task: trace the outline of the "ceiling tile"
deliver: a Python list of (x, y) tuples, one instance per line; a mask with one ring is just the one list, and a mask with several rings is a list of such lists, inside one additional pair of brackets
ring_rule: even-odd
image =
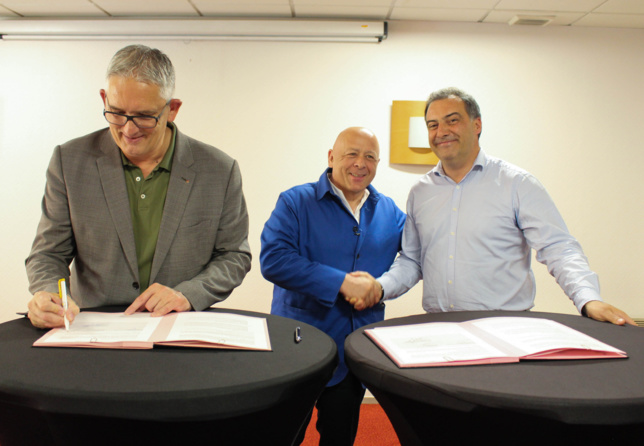
[(580, 26), (604, 27), (623, 28), (637, 28), (641, 29), (644, 28), (644, 14), (605, 14), (593, 13), (585, 16), (574, 24)]
[(640, 14), (644, 14), (644, 1), (640, 0), (608, 0), (592, 12), (601, 13), (610, 13), (627, 14), (631, 13)]
[(244, 1), (224, 0), (192, 0), (192, 2), (201, 14), (205, 16), (253, 16), (257, 17), (261, 16), (274, 17), (291, 17), (291, 9), (288, 0), (248, 0)]
[(513, 10), (546, 11), (581, 12), (589, 12), (607, 0), (500, 0), (495, 7), (496, 10)]
[(359, 6), (374, 7), (385, 7), (389, 8), (396, 0), (293, 0), (293, 4), (296, 9), (300, 6), (308, 5), (312, 5), (326, 7)]
[(354, 18), (380, 20), (385, 20), (389, 12), (389, 7), (369, 7), (347, 6), (331, 6), (309, 5), (299, 5), (295, 4), (295, 17), (302, 18), (320, 17), (321, 18)]
[(274, 5), (289, 6), (290, 2), (289, 0), (183, 0), (185, 1), (189, 1), (194, 4), (205, 5), (230, 5), (234, 4), (241, 5)]
[(492, 9), (497, 4), (499, 0), (399, 0), (395, 3), (395, 7), (414, 8), (450, 9)]
[(395, 7), (390, 17), (393, 20), (417, 20), (440, 21), (455, 21), (478, 22), (486, 16), (488, 10), (482, 9), (451, 9), (413, 8)]
[(105, 13), (87, 0), (58, 0), (54, 1), (48, 0), (0, 0), (0, 4), (10, 10), (15, 12), (21, 16), (28, 17), (32, 17), (49, 16), (53, 17), (70, 16), (105, 16)]
[(119, 17), (195, 17), (200, 15), (208, 17), (246, 17), (289, 18), (293, 16), (300, 18), (337, 18), (385, 20), (413, 20), (506, 23), (516, 15), (556, 15), (552, 25), (577, 25), (581, 26), (641, 28), (644, 15), (644, 0), (0, 0), (0, 18), (21, 17), (104, 17), (108, 15)]
[(149, 16), (153, 17), (168, 16), (198, 16), (197, 12), (187, 0), (156, 0), (152, 2), (148, 0), (91, 0), (97, 5), (108, 13), (113, 16)]
[(579, 12), (575, 13), (569, 12), (569, 13), (553, 11), (540, 11), (537, 13), (528, 14), (527, 11), (523, 11), (519, 10), (515, 11), (495, 11), (490, 12), (487, 17), (482, 21), (485, 23), (503, 23), (507, 24), (514, 16), (519, 15), (544, 16), (555, 16), (553, 20), (548, 26), (557, 25), (564, 26), (572, 24), (584, 16), (584, 13)]
[(1, 5), (0, 6), (0, 17), (20, 17), (19, 15), (15, 13)]

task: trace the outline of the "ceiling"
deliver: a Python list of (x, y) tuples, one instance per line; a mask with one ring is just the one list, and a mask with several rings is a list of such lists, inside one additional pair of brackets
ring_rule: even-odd
[(632, 28), (644, 29), (644, 0), (54, 0), (0, 0), (0, 18), (80, 18), (125, 17), (166, 18), (215, 17), (264, 18), (325, 18), (344, 19), (452, 21), (461, 22), (508, 23), (516, 16), (546, 16), (551, 20), (548, 26), (578, 26)]

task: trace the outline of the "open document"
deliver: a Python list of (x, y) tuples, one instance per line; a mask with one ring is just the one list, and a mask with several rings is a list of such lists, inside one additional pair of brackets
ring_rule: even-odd
[(39, 347), (72, 347), (128, 349), (151, 349), (155, 344), (188, 347), (259, 350), (271, 351), (271, 346), (266, 319), (264, 318), (217, 312), (192, 312), (172, 313), (162, 317), (151, 317), (150, 313), (137, 313), (130, 315), (118, 313), (81, 312), (75, 318), (68, 332), (63, 328), (52, 329), (32, 345)]
[(458, 323), (434, 322), (421, 324), (375, 328), (365, 330), (365, 334), (369, 337), (401, 368), (412, 367), (445, 366), (502, 363), (519, 362), (520, 360), (626, 358), (626, 353), (578, 331), (551, 320), (521, 317), (492, 317)]

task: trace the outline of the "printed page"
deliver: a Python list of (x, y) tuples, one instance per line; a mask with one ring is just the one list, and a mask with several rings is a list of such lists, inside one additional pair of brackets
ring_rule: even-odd
[(364, 331), (371, 337), (387, 352), (395, 357), (395, 361), (401, 366), (439, 364), (448, 362), (481, 360), (491, 358), (505, 358), (507, 354), (484, 342), (457, 324), (451, 323), (428, 323), (412, 325), (389, 327), (380, 327)]
[(486, 331), (498, 338), (510, 343), (523, 351), (523, 355), (531, 355), (536, 353), (562, 349), (578, 349), (604, 351), (619, 353), (625, 353), (617, 349), (569, 327), (551, 320), (525, 317), (496, 317), (492, 318), (486, 318), (470, 321), (469, 324)]
[(265, 318), (253, 317), (227, 313), (211, 312), (187, 312), (177, 314), (174, 324), (165, 339), (164, 344), (174, 343), (178, 345), (188, 345), (182, 341), (199, 341), (212, 344), (262, 350), (271, 350), (270, 342)]
[(77, 344), (110, 343), (147, 342), (162, 318), (152, 318), (149, 313), (137, 313), (127, 316), (121, 313), (80, 312), (70, 326), (69, 332), (61, 328), (52, 330), (37, 342), (39, 346), (46, 346), (54, 344), (61, 344), (70, 345)]

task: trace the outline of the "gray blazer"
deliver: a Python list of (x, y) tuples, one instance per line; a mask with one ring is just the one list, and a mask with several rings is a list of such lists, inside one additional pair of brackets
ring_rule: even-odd
[[(129, 304), (140, 294), (138, 268), (129, 204), (120, 151), (107, 128), (56, 147), (48, 167), (46, 187), (42, 205), (42, 215), (32, 249), (26, 263), (30, 292), (45, 291), (57, 293), (58, 278), (67, 277), (71, 295), (81, 308), (117, 304)], [(250, 268), (251, 256), (248, 241), (248, 215), (242, 189), (241, 174), (236, 161), (218, 149), (190, 138), (177, 130), (175, 151), (159, 235), (151, 270), (150, 283), (160, 283), (183, 293), (197, 311), (224, 299), (239, 285)], [(69, 268), (72, 261), (71, 283)]]

